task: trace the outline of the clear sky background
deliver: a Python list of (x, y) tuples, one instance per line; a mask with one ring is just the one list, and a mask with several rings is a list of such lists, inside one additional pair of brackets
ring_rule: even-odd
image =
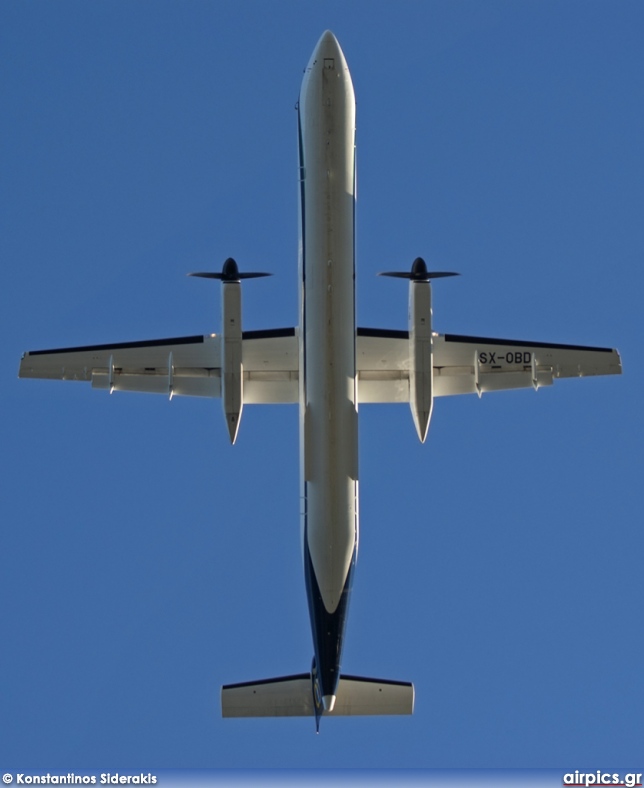
[[(639, 2), (234, 2), (42, 2), (5, 0), (0, 6), (2, 194), (1, 383), (0, 761), (24, 769), (208, 767), (613, 767), (641, 762), (643, 730), (643, 365), (644, 5)], [(185, 278), (190, 270), (217, 270), (228, 255), (248, 270), (272, 270), (276, 276), (244, 285), (245, 328), (293, 326), (297, 319), (297, 164), (295, 104), (307, 59), (325, 28), (335, 31), (351, 68), (357, 99), (358, 181), (357, 231), (359, 323), (371, 327), (406, 328), (406, 284), (375, 278), (376, 271), (408, 268), (415, 256), (464, 276), (434, 286), (434, 320), (438, 331), (618, 347), (625, 363), (623, 377), (559, 382), (549, 389), (437, 400), (427, 443), (420, 446), (406, 406), (365, 406), (360, 410), (361, 540), (343, 662), (346, 672), (414, 681), (417, 701), (414, 717), (328, 719), (315, 737), (313, 720), (221, 720), (219, 685), (309, 670), (312, 652), (300, 554), (297, 407), (246, 407), (236, 447), (230, 447), (219, 401), (93, 392), (88, 384), (17, 380), (23, 350), (219, 332), (219, 292), (215, 283)]]

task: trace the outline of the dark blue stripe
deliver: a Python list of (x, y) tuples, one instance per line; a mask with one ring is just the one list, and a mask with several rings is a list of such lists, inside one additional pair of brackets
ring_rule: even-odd
[(111, 344), (106, 344), (61, 348), (47, 350), (29, 351), (27, 355), (40, 355), (64, 353), (128, 349), (135, 348), (156, 347), (168, 345), (174, 345), (197, 344), (204, 342), (204, 336), (191, 336), (187, 337), (172, 338), (144, 341), (126, 342)]
[[(302, 246), (302, 280), (299, 287), (304, 288), (304, 284), (306, 279), (306, 239), (305, 216), (305, 190), (304, 183), (305, 179), (304, 158), (304, 154), (301, 121), (300, 104), (298, 100), (298, 136), (300, 195), (300, 227)], [(305, 405), (306, 403), (306, 300), (303, 292), (301, 296), (302, 301), (301, 330), (301, 334), (300, 341), (302, 349), (302, 368), (300, 371), (300, 377), (303, 382), (304, 398)]]
[(242, 335), (243, 339), (253, 339), (274, 338), (294, 336), (296, 332), (296, 328), (289, 328), (257, 330), (243, 331)]
[(337, 695), (337, 685), (340, 675), (343, 640), (348, 611), (348, 605), (351, 591), (356, 560), (356, 549), (354, 549), (346, 581), (336, 610), (332, 614), (326, 610), (315, 574), (308, 546), (308, 525), (305, 521), (304, 548), (305, 579), (315, 655), (315, 662), (321, 695)]
[(477, 344), (504, 345), (510, 346), (523, 347), (529, 346), (534, 347), (549, 349), (574, 350), (611, 353), (614, 351), (610, 348), (556, 343), (549, 343), (502, 339), (477, 337), (461, 335), (445, 334), (444, 337), (445, 341), (450, 342)]
[(306, 258), (305, 251), (305, 240), (306, 236), (305, 227), (305, 192), (304, 183), (305, 179), (304, 152), (302, 132), (300, 108), (298, 101), (298, 140), (299, 162), (300, 205), (301, 219), (302, 249), (302, 277), (304, 282), (306, 277), (305, 272), (305, 262)]
[(296, 674), (261, 680), (252, 681), (230, 684), (221, 686), (223, 690), (252, 686), (259, 685), (275, 684), (287, 682), (295, 680), (310, 680), (310, 676), (309, 672), (304, 674)]
[(357, 336), (364, 336), (384, 338), (409, 339), (409, 332), (404, 330), (384, 329), (376, 329), (359, 327), (357, 330)]

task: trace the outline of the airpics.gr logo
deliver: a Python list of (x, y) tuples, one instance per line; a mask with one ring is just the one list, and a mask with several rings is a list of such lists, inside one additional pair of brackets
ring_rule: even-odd
[(588, 773), (576, 771), (573, 773), (566, 773), (563, 778), (563, 786), (598, 786), (626, 786), (629, 788), (634, 788), (642, 785), (642, 773), (628, 773), (622, 776), (618, 773), (601, 772), (599, 769), (597, 772)]

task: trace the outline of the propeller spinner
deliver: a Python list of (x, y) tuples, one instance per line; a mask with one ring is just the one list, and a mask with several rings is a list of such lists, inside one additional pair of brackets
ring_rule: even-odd
[(418, 281), (427, 282), (432, 279), (456, 276), (461, 275), (453, 272), (428, 272), (426, 263), (423, 258), (417, 257), (413, 263), (410, 272), (382, 272), (377, 275), (384, 276), (407, 279), (411, 281)]

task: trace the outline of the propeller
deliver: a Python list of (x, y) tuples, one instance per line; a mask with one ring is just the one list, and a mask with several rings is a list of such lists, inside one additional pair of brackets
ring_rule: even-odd
[(461, 275), (453, 272), (428, 272), (426, 264), (422, 257), (417, 257), (413, 263), (410, 272), (382, 272), (377, 275), (384, 276), (407, 279), (412, 281), (427, 282), (434, 279)]
[(221, 273), (207, 272), (203, 272), (189, 273), (188, 276), (200, 277), (210, 279), (217, 279), (223, 282), (238, 282), (243, 279), (249, 279), (269, 276), (273, 275), (269, 273), (251, 272), (240, 273), (238, 266), (235, 260), (229, 257), (224, 262)]

